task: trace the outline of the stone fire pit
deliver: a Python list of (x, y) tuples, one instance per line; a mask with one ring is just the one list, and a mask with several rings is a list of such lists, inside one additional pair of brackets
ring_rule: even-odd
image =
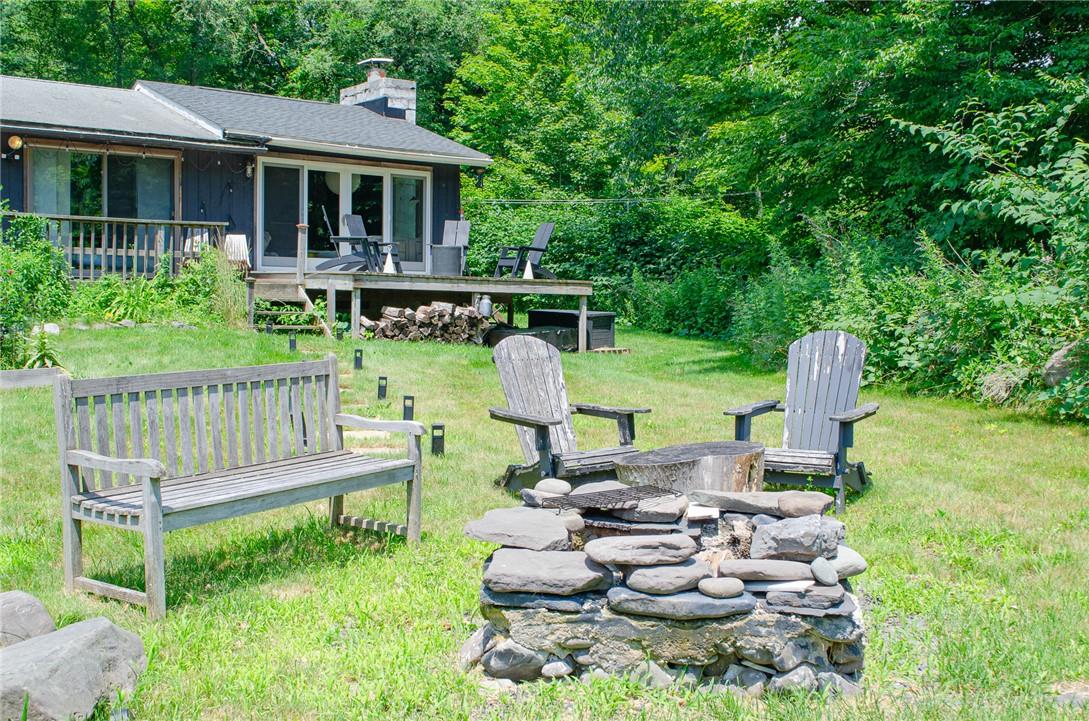
[(610, 675), (636, 677), (655, 687), (681, 682), (709, 690), (758, 695), (790, 689), (856, 694), (863, 666), (864, 634), (860, 611), (847, 579), (866, 570), (866, 560), (844, 544), (845, 525), (823, 515), (834, 499), (817, 492), (747, 493), (700, 491), (613, 503), (607, 508), (538, 508), (562, 498), (578, 506), (578, 495), (629, 488), (613, 480), (572, 488), (562, 480), (547, 479), (522, 494), (526, 506), (493, 510), (464, 527), (469, 537), (502, 545), (485, 561), (480, 600), (485, 623), (465, 643), (458, 657), (462, 669), (480, 665), (485, 675), (504, 683), (575, 676), (589, 679)]

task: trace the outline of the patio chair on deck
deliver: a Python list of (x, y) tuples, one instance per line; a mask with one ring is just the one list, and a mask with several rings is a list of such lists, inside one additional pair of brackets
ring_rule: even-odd
[(440, 244), (434, 244), (430, 245), (431, 257), (431, 270), (434, 275), (465, 275), (467, 252), (469, 241), (470, 222), (466, 220), (447, 220), (444, 224), (443, 236)]
[(843, 511), (846, 485), (860, 492), (870, 479), (862, 462), (848, 463), (846, 450), (853, 445), (854, 424), (877, 413), (879, 406), (875, 402), (856, 407), (866, 348), (858, 338), (843, 331), (818, 331), (795, 341), (789, 347), (785, 403), (770, 399), (725, 411), (726, 415), (735, 417), (735, 439), (745, 441), (750, 439), (752, 418), (773, 411), (785, 412), (782, 448), (765, 448), (765, 480), (770, 483), (808, 485), (835, 489), (836, 494), (836, 513)]
[(501, 248), (494, 274), (496, 278), (509, 274), (512, 277), (520, 277), (524, 272), (527, 264), (531, 267), (534, 277), (555, 279), (555, 274), (544, 268), (541, 264), (541, 259), (548, 246), (555, 224), (551, 223), (541, 223), (531, 244), (527, 246), (509, 246)]
[(347, 214), (343, 218), (344, 224), (348, 231), (347, 235), (333, 235), (330, 239), (337, 248), (340, 256), (321, 262), (315, 269), (320, 271), (363, 272), (382, 272), (386, 250), (391, 254), (396, 272), (402, 272), (396, 243), (387, 243), (371, 239), (367, 234), (361, 215)]

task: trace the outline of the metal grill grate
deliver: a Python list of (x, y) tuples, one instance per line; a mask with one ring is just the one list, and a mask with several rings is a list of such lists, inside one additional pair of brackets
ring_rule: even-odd
[(679, 492), (650, 485), (644, 485), (612, 490), (580, 494), (574, 493), (565, 496), (543, 499), (542, 506), (559, 510), (568, 509), (594, 509), (615, 510), (635, 507), (639, 501), (653, 498), (683, 495)]

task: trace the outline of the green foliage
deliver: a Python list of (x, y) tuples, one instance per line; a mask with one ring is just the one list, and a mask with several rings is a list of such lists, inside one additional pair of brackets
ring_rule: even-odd
[(41, 331), (32, 336), (29, 352), (23, 364), (24, 368), (48, 368), (61, 367), (57, 353), (49, 334)]

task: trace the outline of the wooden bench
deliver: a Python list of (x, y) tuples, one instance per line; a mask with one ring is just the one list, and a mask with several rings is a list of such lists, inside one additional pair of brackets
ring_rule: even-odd
[[(417, 422), (372, 420), (340, 413), (336, 355), (331, 354), (324, 360), (273, 365), (77, 380), (61, 373), (54, 381), (55, 409), (61, 470), (65, 586), (67, 591), (78, 589), (146, 606), (150, 617), (163, 617), (166, 606), (163, 533), (174, 530), (329, 497), (329, 523), (401, 534), (414, 543), (420, 540), (421, 465), (420, 438), (425, 428)], [(84, 521), (143, 533), (146, 591), (139, 592), (83, 576), (81, 530)], [(346, 493), (403, 482), (407, 485), (407, 526), (359, 518), (343, 514), (343, 498)], [(358, 454), (343, 449), (343, 427), (407, 433), (408, 459), (381, 459)]]

